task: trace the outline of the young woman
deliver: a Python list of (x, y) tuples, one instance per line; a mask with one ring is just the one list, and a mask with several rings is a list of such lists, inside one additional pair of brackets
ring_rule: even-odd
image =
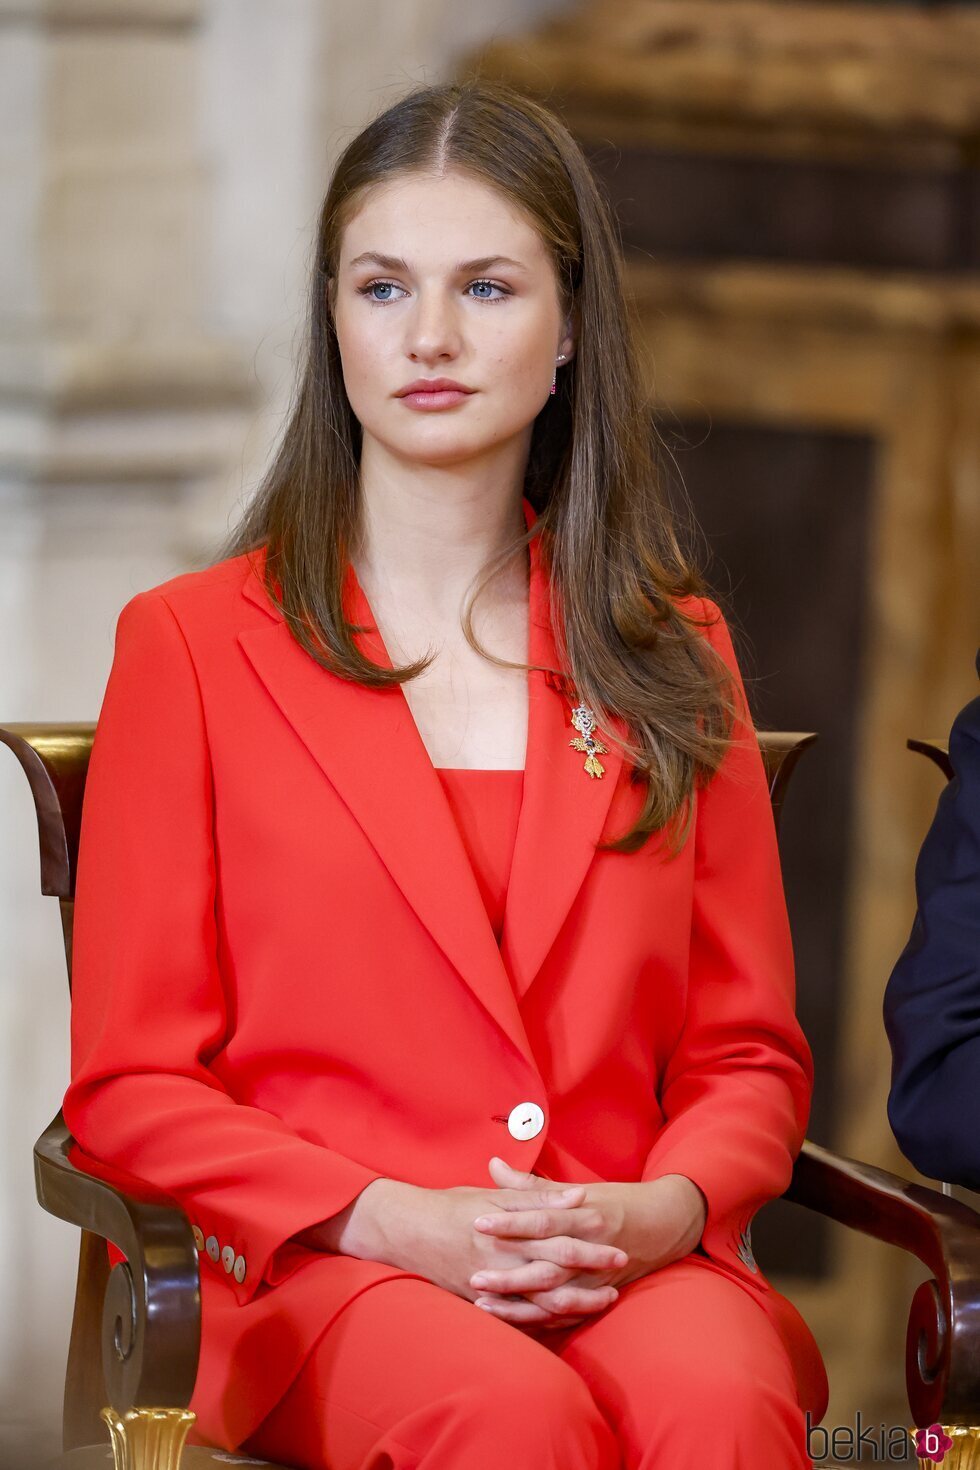
[(87, 783), (76, 898), (72, 1078), (63, 1111), (81, 1151), (158, 1183), (186, 1207), (200, 1250), (203, 1332), (193, 1439), (311, 1470), (654, 1467), (806, 1466), (805, 1413), (822, 1416), (827, 1388), (819, 1351), (801, 1318), (761, 1275), (748, 1242), (753, 1212), (786, 1189), (809, 1114), (812, 1060), (794, 1014), (793, 957), (766, 781), (726, 623), (679, 547), (658, 482), (615, 232), (582, 153), (553, 114), (503, 87), (476, 82), (414, 91), (357, 135), (340, 158), (319, 218), (306, 371), (277, 459), (218, 563), (137, 595), (123, 608)]

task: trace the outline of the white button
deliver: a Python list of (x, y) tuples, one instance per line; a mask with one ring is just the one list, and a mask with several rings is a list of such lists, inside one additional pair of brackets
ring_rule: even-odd
[(246, 1263), (245, 1259), (242, 1255), (238, 1255), (234, 1262), (234, 1279), (240, 1284), (243, 1282), (246, 1274)]
[(221, 1261), (223, 1268), (227, 1274), (231, 1273), (233, 1269), (235, 1260), (235, 1250), (230, 1246), (226, 1245), (221, 1252)]
[(220, 1255), (220, 1249), (218, 1241), (214, 1235), (207, 1237), (206, 1246), (206, 1250), (208, 1255), (213, 1262), (217, 1262)]
[(193, 1228), (193, 1234), (196, 1247), (198, 1251), (204, 1249), (205, 1241), (203, 1232), (196, 1224)]
[(525, 1102), (514, 1108), (508, 1116), (507, 1125), (511, 1136), (519, 1140), (531, 1139), (539, 1134), (544, 1126), (545, 1116), (543, 1110), (534, 1102)]

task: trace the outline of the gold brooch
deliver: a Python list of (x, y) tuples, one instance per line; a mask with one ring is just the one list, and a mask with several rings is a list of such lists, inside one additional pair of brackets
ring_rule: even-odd
[(572, 708), (571, 723), (580, 733), (582, 738), (572, 738), (569, 743), (570, 747), (586, 755), (584, 770), (592, 778), (602, 778), (605, 768), (597, 758), (597, 754), (608, 753), (608, 747), (593, 737), (593, 733), (596, 728), (596, 721), (592, 710), (586, 705), (581, 703)]

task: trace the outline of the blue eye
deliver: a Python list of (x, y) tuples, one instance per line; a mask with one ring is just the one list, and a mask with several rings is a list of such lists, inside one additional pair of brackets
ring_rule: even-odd
[[(375, 291), (386, 290), (390, 293), (403, 289), (391, 281), (375, 280), (358, 289), (358, 294), (369, 300), (372, 304), (385, 305), (396, 299), (392, 294), (385, 296), (373, 295)], [(478, 280), (470, 283), (466, 289), (471, 290), (476, 287), (482, 287), (501, 293), (495, 297), (488, 294), (471, 297), (473, 299), (495, 303), (512, 294), (509, 290), (490, 280)]]
[[(501, 291), (505, 296), (511, 294), (506, 289), (489, 280), (481, 280), (470, 283), (469, 290), (473, 287), (487, 287), (493, 290)], [(474, 299), (489, 300), (499, 300), (503, 297), (482, 296)]]
[(372, 301), (378, 304), (384, 304), (393, 299), (390, 295), (386, 297), (379, 297), (369, 294), (378, 289), (385, 289), (390, 292), (399, 289), (393, 283), (386, 281), (375, 281), (370, 283), (365, 287), (360, 289), (359, 294), (366, 296)]

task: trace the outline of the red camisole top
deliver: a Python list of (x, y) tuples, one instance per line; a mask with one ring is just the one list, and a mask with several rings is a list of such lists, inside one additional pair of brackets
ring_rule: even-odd
[(518, 821), (522, 800), (524, 771), (520, 769), (437, 768), (437, 772), (458, 826), (463, 843), (471, 862), (498, 945), (501, 938), (505, 903)]

